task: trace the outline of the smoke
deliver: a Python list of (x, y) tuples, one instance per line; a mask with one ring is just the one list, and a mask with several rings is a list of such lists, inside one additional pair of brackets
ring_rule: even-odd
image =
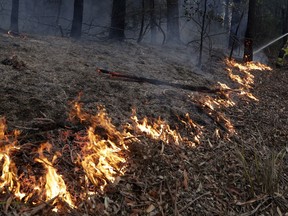
[[(73, 4), (71, 4), (72, 0), (21, 0), (19, 7), (19, 31), (21, 32), (56, 35), (61, 35), (60, 29), (64, 32), (64, 36), (68, 36), (70, 33), (73, 15)], [(83, 25), (83, 29), (82, 34), (92, 36), (108, 30), (110, 24), (111, 6), (112, 1), (90, 0), (84, 0)], [(11, 6), (11, 1), (3, 0), (0, 3), (0, 17), (1, 19), (0, 28), (8, 29), (10, 25)]]
[[(71, 30), (74, 6), (71, 0), (21, 0), (19, 10), (19, 31), (24, 32), (37, 34), (63, 36), (69, 36)], [(234, 31), (238, 23), (232, 23), (232, 9), (231, 5), (226, 5), (227, 0), (207, 0), (207, 11), (203, 44), (204, 60), (209, 58), (212, 49), (227, 49), (230, 33), (227, 29)], [(170, 42), (169, 47), (185, 46), (189, 47), (185, 60), (190, 59), (195, 63), (199, 53), (200, 34), (201, 28), (199, 24), (202, 18), (201, 13), (203, 13), (203, 1), (197, 5), (197, 0), (190, 0), (189, 6), (185, 0), (179, 0), (179, 29), (181, 42), (177, 41), (174, 44)], [(103, 1), (101, 0), (84, 0), (84, 5), (82, 31), (82, 37), (102, 38), (108, 35), (110, 27), (112, 4), (112, 0)], [(144, 12), (144, 28), (142, 42), (149, 44), (153, 42), (153, 44), (161, 45), (167, 38), (167, 5), (165, 0), (155, 0), (154, 11), (156, 24), (153, 38), (151, 27), (151, 6), (149, 1), (145, 1)], [(127, 0), (127, 9), (125, 34), (128, 41), (138, 41), (143, 10), (141, 1)], [(0, 17), (1, 19), (0, 28), (8, 29), (10, 25), (11, 1), (7, 0), (0, 0)], [(234, 52), (235, 56), (242, 57), (242, 46), (247, 20), (247, 15), (241, 21), (238, 33), (238, 47)], [(259, 58), (263, 61), (263, 56), (256, 55), (254, 59)], [(246, 11), (242, 8), (240, 9)]]

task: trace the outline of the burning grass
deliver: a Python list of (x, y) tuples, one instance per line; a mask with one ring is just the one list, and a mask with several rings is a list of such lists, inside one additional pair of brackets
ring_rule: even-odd
[[(99, 106), (97, 114), (93, 115), (83, 111), (83, 104), (79, 103), (79, 99), (73, 103), (73, 107), (70, 113), (70, 121), (84, 125), (88, 130), (75, 132), (68, 129), (61, 132), (61, 138), (56, 145), (62, 146), (62, 154), (55, 146), (55, 140), (49, 141), (31, 149), (32, 153), (29, 161), (33, 161), (33, 166), (42, 167), (43, 170), (39, 173), (33, 173), (32, 169), (27, 169), (23, 166), (20, 158), (16, 158), (17, 164), (16, 166), (14, 159), (17, 155), (16, 150), (21, 156), (22, 146), (18, 144), (17, 137), (20, 132), (15, 131), (7, 135), (5, 120), (1, 120), (0, 129), (0, 136), (2, 144), (0, 155), (2, 163), (2, 172), (1, 181), (2, 194), (8, 199), (12, 197), (25, 203), (29, 203), (35, 206), (30, 212), (39, 211), (44, 207), (43, 202), (49, 206), (53, 206), (52, 211), (57, 212), (61, 212), (70, 211), (79, 207), (84, 200), (89, 200), (91, 196), (96, 196), (105, 192), (107, 186), (112, 184), (117, 185), (121, 176), (123, 176), (128, 168), (128, 164), (129, 144), (142, 142), (141, 136), (163, 143), (159, 154), (163, 154), (165, 145), (184, 146), (194, 147), (200, 144), (204, 127), (194, 122), (187, 113), (184, 118), (178, 117), (180, 123), (188, 132), (189, 136), (184, 136), (179, 132), (178, 128), (172, 129), (170, 125), (159, 118), (150, 123), (147, 117), (139, 121), (135, 109), (131, 117), (131, 122), (123, 124), (123, 130), (119, 131), (112, 122), (103, 106)], [(226, 108), (235, 106), (236, 103), (232, 100), (229, 93), (231, 90), (227, 85), (219, 83), (222, 90), (215, 97), (203, 94), (191, 95), (192, 101), (197, 105), (220, 126), (220, 130), (223, 130), (228, 135), (221, 138), (232, 136), (236, 132), (232, 122), (226, 118), (223, 112)], [(59, 164), (66, 146), (70, 149), (70, 168), (61, 174), (59, 172), (62, 168)], [(246, 89), (250, 89), (252, 81), (248, 79), (237, 79), (229, 73), (231, 79), (238, 82), (242, 86), (245, 84)], [(67, 174), (74, 173), (81, 174), (74, 179), (74, 188), (68, 180)], [(187, 171), (184, 170), (184, 186), (188, 189), (188, 178)], [(156, 208), (153, 204), (153, 208), (151, 211), (152, 206), (148, 207), (147, 211), (151, 212)], [(252, 79), (252, 75), (245, 70), (245, 75)], [(220, 139), (219, 129), (216, 129), (217, 138)], [(66, 207), (62, 205), (66, 202)]]
[[(64, 40), (57, 44), (26, 38), (23, 44), (19, 39), (11, 38), (18, 46), (12, 51), (9, 45), (4, 56), (14, 56), (10, 53), (16, 53), (25, 66), (21, 70), (4, 60), (0, 68), (4, 75), (1, 110), (7, 112), (8, 121), (9, 129), (5, 119), (1, 119), (0, 129), (1, 211), (8, 214), (41, 215), (69, 214), (74, 215), (197, 215), (238, 215), (249, 212), (264, 213), (266, 208), (271, 212), (285, 212), (285, 192), (287, 188), (284, 183), (286, 168), (283, 146), (287, 141), (287, 134), (284, 129), (286, 116), (285, 93), (278, 90), (276, 83), (285, 81), (285, 72), (278, 76), (272, 88), (269, 80), (264, 80), (278, 75), (273, 72), (267, 73), (257, 71), (270, 69), (255, 62), (245, 65), (232, 61), (213, 61), (209, 63), (215, 73), (215, 82), (210, 82), (195, 74), (177, 61), (161, 62), (163, 58), (157, 59), (150, 48), (137, 47), (137, 51), (125, 48), (98, 44), (94, 48), (92, 43), (78, 45)], [(119, 71), (133, 72), (126, 64), (132, 61), (135, 76), (154, 78), (174, 85), (153, 86), (148, 83), (134, 83), (101, 76), (95, 72), (95, 68), (105, 67)], [(210, 89), (221, 89), (216, 92), (192, 92), (187, 89), (174, 89), (175, 86), (205, 86)], [(67, 121), (66, 116), (66, 101), (74, 98), (81, 89), (84, 95), (71, 104), (72, 109)], [(271, 151), (262, 150), (271, 146), (282, 155), (264, 154)], [(115, 59), (115, 49), (123, 54)], [(45, 52), (36, 52), (41, 46)], [(138, 58), (136, 53), (140, 50), (142, 55)], [(282, 98), (281, 103), (276, 103), (277, 98)], [(67, 50), (67, 59), (62, 53)], [(131, 113), (132, 106), (137, 108)], [(83, 48), (86, 53), (79, 53)], [(259, 78), (262, 83), (258, 88)], [(22, 121), (15, 121), (16, 116)], [(244, 150), (239, 155), (238, 149)], [(106, 47), (112, 47), (111, 51)]]
[[(78, 122), (86, 126), (87, 130), (73, 133), (69, 129), (62, 131), (58, 143), (52, 140), (34, 147), (31, 151), (29, 160), (33, 162), (32, 166), (36, 166), (43, 169), (39, 173), (35, 173), (27, 167), (19, 157), (23, 151), (22, 146), (27, 152), (27, 144), (21, 146), (18, 144), (17, 137), (20, 132), (15, 130), (12, 134), (7, 134), (5, 120), (2, 119), (0, 126), (2, 148), (0, 154), (2, 163), (2, 172), (1, 181), (2, 195), (5, 195), (7, 200), (14, 196), (17, 200), (34, 205), (37, 210), (44, 202), (49, 206), (53, 206), (53, 211), (57, 212), (61, 211), (67, 211), (67, 205), (71, 209), (77, 208), (76, 203), (80, 203), (84, 200), (88, 200), (90, 196), (104, 193), (107, 184), (117, 184), (119, 177), (125, 174), (127, 167), (127, 160), (129, 149), (129, 145), (133, 142), (141, 142), (141, 136), (145, 135), (153, 140), (160, 141), (164, 144), (180, 146), (187, 145), (194, 145), (200, 143), (201, 127), (193, 122), (187, 114), (186, 117), (187, 121), (182, 120), (179, 122), (192, 129), (190, 132), (190, 137), (182, 137), (178, 131), (170, 129), (170, 126), (164, 121), (159, 119), (150, 124), (147, 118), (139, 121), (134, 110), (131, 124), (126, 123), (123, 131), (117, 130), (108, 116), (104, 107), (98, 107), (98, 112), (95, 116), (82, 111), (82, 105), (76, 101), (70, 114), (70, 120), (76, 123)], [(59, 174), (59, 170), (63, 169), (59, 161), (64, 160), (63, 156), (66, 146), (70, 149), (71, 153), (68, 163), (72, 166), (62, 174), (64, 175)], [(73, 180), (78, 189), (67, 186), (67, 174), (71, 176), (73, 172), (81, 175)], [(66, 210), (63, 210), (63, 202), (66, 203)], [(62, 146), (62, 153), (56, 148)], [(71, 149), (75, 149), (73, 153)]]

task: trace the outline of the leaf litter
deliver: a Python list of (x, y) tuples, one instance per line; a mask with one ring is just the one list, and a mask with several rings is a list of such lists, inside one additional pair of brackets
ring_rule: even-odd
[[(214, 51), (201, 70), (193, 66), (191, 51), (186, 46), (176, 50), (168, 46), (161, 47), (128, 43), (117, 44), (110, 42), (88, 41), (75, 41), (65, 38), (30, 36), (23, 38), (13, 37), (3, 34), (1, 38), (1, 62), (0, 66), (1, 80), (1, 99), (0, 115), (6, 119), (7, 127), (0, 133), (1, 145), (6, 145), (8, 141), (3, 141), (7, 134), (12, 139), (12, 131), (17, 130), (22, 131), (17, 137), (17, 145), (20, 149), (11, 151), (11, 157), (15, 163), (22, 192), (29, 193), (32, 189), (25, 185), (34, 184), (45, 175), (45, 166), (53, 166), (62, 179), (71, 195), (74, 207), (59, 198), (62, 194), (45, 201), (40, 192), (36, 192), (20, 201), (6, 186), (1, 189), (2, 213), (18, 215), (53, 215), (57, 214), (88, 215), (248, 215), (254, 214), (287, 212), (287, 158), (284, 153), (281, 160), (270, 160), (273, 151), (277, 156), (287, 145), (288, 132), (287, 89), (288, 76), (284, 69), (277, 69), (260, 71), (255, 69), (249, 74), (243, 74), (239, 68), (229, 65), (219, 50)], [(80, 165), (84, 160), (82, 154), (94, 155), (94, 148), (82, 148), (89, 142), (85, 136), (93, 118), (100, 112), (98, 107), (105, 107), (105, 111), (112, 126), (102, 125), (100, 121), (90, 129), (100, 140), (113, 149), (113, 153), (126, 159), (111, 170), (114, 178), (109, 178), (101, 171), (98, 176), (91, 177)], [(173, 83), (212, 88), (219, 87), (220, 81), (234, 91), (224, 91), (220, 94), (207, 94), (179, 89), (168, 86), (160, 86), (143, 83), (129, 82), (97, 73), (97, 67), (124, 73)], [(268, 169), (259, 169), (264, 164), (271, 164), (270, 172), (277, 172), (279, 177), (268, 182), (275, 184), (269, 192), (263, 189), (265, 182), (258, 180), (270, 176)], [(75, 99), (82, 104), (81, 111), (88, 119), (69, 120)], [(249, 88), (245, 88), (259, 100), (257, 102), (249, 97), (241, 97), (240, 88), (249, 80)], [(51, 152), (37, 153), (37, 149), (48, 141), (52, 147)], [(229, 78), (228, 67), (244, 81), (239, 84)], [(232, 99), (235, 105), (220, 105), (223, 101), (228, 102), (227, 98)], [(124, 143), (113, 147), (112, 141)], [(37, 163), (40, 154), (46, 159)], [(125, 133), (125, 138), (119, 138), (118, 133)], [(172, 137), (177, 130), (177, 142)], [(132, 115), (137, 116), (138, 122), (132, 119)], [(114, 134), (106, 132), (112, 127)], [(99, 188), (90, 182), (99, 183)], [(250, 81), (253, 73), (253, 85)], [(99, 162), (95, 155), (94, 162)], [(239, 152), (245, 163), (239, 157)]]

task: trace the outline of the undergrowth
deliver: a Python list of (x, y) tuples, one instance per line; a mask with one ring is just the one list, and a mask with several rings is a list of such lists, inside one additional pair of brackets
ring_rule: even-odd
[(281, 190), (281, 185), (284, 180), (284, 169), (285, 161), (287, 150), (284, 148), (279, 151), (271, 150), (267, 148), (263, 148), (263, 151), (259, 150), (254, 147), (252, 150), (246, 151), (244, 149), (236, 150), (242, 169), (244, 184), (245, 188), (249, 188), (249, 194), (252, 198), (260, 194), (264, 194), (272, 196), (276, 194), (282, 194), (285, 192)]

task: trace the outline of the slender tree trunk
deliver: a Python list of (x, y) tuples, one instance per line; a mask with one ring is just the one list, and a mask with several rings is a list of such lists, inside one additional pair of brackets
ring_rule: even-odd
[(236, 33), (237, 26), (238, 26), (241, 21), (241, 11), (239, 7), (241, 2), (241, 0), (233, 0), (232, 11), (232, 16), (230, 30), (229, 44), (229, 48), (231, 48), (233, 43), (235, 46), (236, 47), (240, 45), (238, 44), (236, 44), (235, 41), (239, 41), (239, 39)]
[(141, 12), (141, 25), (139, 34), (138, 38), (137, 43), (140, 43), (142, 40), (144, 35), (143, 34), (144, 30), (145, 18), (145, 0), (142, 0), (142, 4), (141, 9), (142, 7)]
[(19, 0), (12, 0), (12, 6), (11, 15), (10, 26), (10, 30), (16, 33), (20, 32), (19, 31), (18, 19), (19, 15)]
[[(284, 34), (288, 32), (288, 2), (287, 0), (286, 5), (285, 3), (282, 7), (282, 20), (283, 24), (282, 29), (282, 34)], [(282, 47), (284, 46), (288, 39), (287, 35), (286, 37), (283, 38), (282, 43)]]
[(155, 9), (155, 0), (150, 0), (150, 22), (151, 38), (151, 43), (154, 44), (156, 43), (156, 36), (157, 38), (156, 34), (157, 34), (156, 28), (156, 24)]
[(57, 13), (56, 22), (56, 26), (58, 27), (61, 34), (61, 37), (64, 37), (64, 33), (62, 27), (59, 22), (60, 21), (60, 17), (62, 4), (62, 0), (59, 0), (57, 8)]
[(179, 43), (180, 41), (179, 22), (179, 5), (178, 0), (167, 0), (167, 40), (168, 44), (170, 42)]
[(60, 0), (58, 1), (57, 10), (56, 25), (59, 25), (59, 21), (60, 17), (62, 4), (62, 0)]
[(253, 41), (254, 37), (255, 21), (256, 1), (257, 0), (249, 0), (248, 18), (246, 32), (245, 32), (244, 51), (243, 61), (245, 62), (249, 62), (253, 60)]
[(224, 23), (224, 28), (228, 30), (229, 28), (229, 8), (230, 0), (225, 0), (225, 8)]
[(111, 25), (109, 34), (109, 38), (121, 41), (125, 39), (125, 25), (126, 7), (126, 0), (113, 0), (112, 12), (111, 19)]
[(204, 39), (205, 29), (205, 25), (207, 9), (207, 0), (204, 0), (204, 7), (201, 26), (200, 40), (199, 53), (198, 65), (199, 67), (202, 63), (203, 46)]
[(83, 11), (83, 6), (84, 8), (83, 1), (84, 0), (74, 0), (74, 7), (73, 18), (71, 31), (71, 35), (69, 35), (73, 38), (78, 39), (81, 37), (82, 29)]

